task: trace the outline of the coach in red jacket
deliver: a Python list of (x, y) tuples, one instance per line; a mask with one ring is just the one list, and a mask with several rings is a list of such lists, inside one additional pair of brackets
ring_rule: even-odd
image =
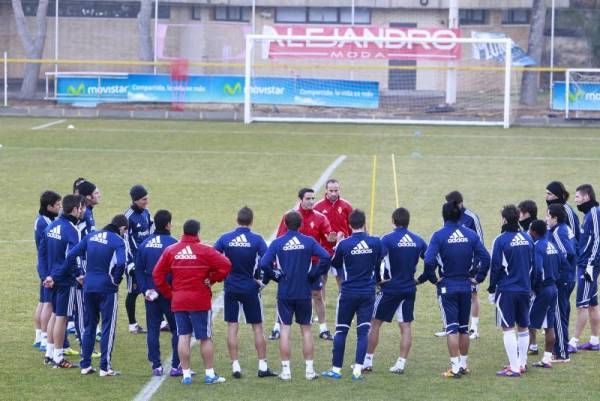
[[(213, 283), (223, 281), (231, 269), (231, 263), (227, 258), (209, 246), (200, 243), (199, 235), (200, 223), (195, 220), (189, 220), (184, 223), (183, 230), (184, 234), (179, 242), (168, 247), (160, 258), (153, 272), (153, 279), (158, 290), (164, 297), (171, 300), (171, 308), (175, 315), (179, 339), (178, 350), (184, 377), (181, 383), (186, 384), (192, 384), (190, 361), (190, 345), (192, 330), (201, 345), (201, 353), (206, 371), (205, 384), (223, 383), (225, 379), (216, 375), (213, 368), (213, 355), (211, 305), (212, 292), (210, 287)], [(167, 278), (170, 274), (172, 278), (170, 284)]]

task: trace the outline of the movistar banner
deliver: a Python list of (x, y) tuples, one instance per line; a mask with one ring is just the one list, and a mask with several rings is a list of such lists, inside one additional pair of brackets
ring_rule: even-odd
[[(589, 111), (600, 110), (600, 83), (574, 82), (569, 82), (569, 91), (568, 95), (569, 105), (569, 110), (574, 110)], [(559, 81), (555, 81), (553, 87), (553, 91), (552, 108), (556, 110), (565, 110), (565, 82)]]
[[(82, 78), (74, 76), (62, 76), (58, 78), (57, 93), (59, 102), (165, 102), (210, 103), (244, 103), (244, 78), (240, 76), (191, 76), (184, 82), (171, 80), (170, 75), (130, 74), (122, 78)], [(298, 79), (274, 77), (253, 78), (251, 90), (253, 103), (260, 104), (298, 105), (330, 107), (376, 108), (379, 104), (379, 93), (378, 82), (365, 81), (307, 79)]]

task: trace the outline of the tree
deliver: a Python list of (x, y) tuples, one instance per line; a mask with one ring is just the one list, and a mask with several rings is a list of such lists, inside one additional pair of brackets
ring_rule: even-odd
[[(531, 16), (531, 22), (528, 43), (528, 55), (534, 59), (537, 65), (541, 65), (542, 56), (544, 41), (544, 30), (546, 11), (546, 5), (544, 0), (533, 0)], [(522, 77), (520, 103), (524, 105), (532, 106), (537, 104), (537, 100), (539, 80), (539, 72), (525, 71)]]
[[(154, 54), (153, 43), (151, 33), (151, 21), (153, 0), (141, 0), (141, 7), (137, 17), (139, 37), (139, 59), (142, 61), (154, 61)], [(150, 65), (142, 69), (151, 73), (153, 69)]]
[[(35, 19), (35, 29), (36, 27), (35, 37), (33, 37), (29, 29), (23, 10), (21, 0), (11, 0), (14, 12), (17, 31), (25, 52), (27, 59), (41, 59), (42, 57), (45, 44), (47, 29), (47, 22), (48, 0), (39, 0), (38, 6)], [(40, 70), (42, 64), (36, 63), (29, 63), (25, 65), (24, 75), (20, 92), (20, 97), (28, 99), (34, 97)]]

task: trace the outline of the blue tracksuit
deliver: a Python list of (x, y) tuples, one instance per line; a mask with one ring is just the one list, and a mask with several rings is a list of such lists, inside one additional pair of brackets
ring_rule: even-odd
[(567, 218), (566, 224), (570, 227), (574, 234), (576, 239), (576, 245), (579, 240), (581, 227), (580, 226), (580, 221), (578, 216), (575, 211), (569, 204), (565, 203), (563, 205)]
[(537, 329), (541, 329), (545, 320), (548, 328), (553, 328), (556, 322), (557, 293), (556, 280), (559, 274), (559, 267), (561, 263), (562, 255), (553, 243), (544, 238), (539, 238), (534, 243), (534, 262), (536, 279), (534, 281), (537, 285), (533, 288), (535, 296), (530, 309), (530, 327)]
[(232, 262), (232, 270), (225, 280), (224, 285), (224, 318), (226, 322), (237, 323), (239, 314), (240, 304), (243, 309), (247, 323), (254, 324), (262, 323), (262, 309), (259, 291), (260, 287), (256, 280), (261, 278), (259, 266), (260, 258), (267, 252), (267, 245), (261, 236), (252, 232), (249, 227), (239, 227), (232, 231), (224, 234), (214, 243), (214, 248), (225, 255)]
[(81, 368), (88, 368), (91, 363), (91, 356), (95, 342), (95, 336), (99, 315), (102, 314), (101, 356), (100, 369), (105, 371), (111, 369), (111, 357), (115, 338), (118, 304), (117, 300), (118, 288), (123, 276), (126, 262), (126, 246), (123, 238), (117, 234), (118, 229), (110, 225), (102, 230), (90, 233), (76, 246), (68, 254), (65, 265), (75, 265), (78, 257), (85, 257), (87, 264), (83, 289), (85, 296), (84, 314), (86, 312), (85, 322), (86, 326), (83, 335)]
[(341, 289), (336, 310), (336, 328), (332, 354), (332, 366), (342, 368), (345, 349), (346, 337), (355, 314), (357, 322), (357, 343), (355, 359), (355, 363), (362, 364), (367, 350), (369, 329), (374, 305), (375, 275), (381, 263), (382, 247), (380, 239), (369, 235), (364, 232), (357, 232), (343, 240), (337, 245), (332, 261), (332, 266), (337, 269), (338, 276), (342, 278)]
[(76, 282), (75, 278), (82, 273), (77, 265), (65, 265), (65, 259), (68, 252), (80, 242), (80, 233), (77, 229), (77, 219), (71, 216), (62, 215), (46, 227), (45, 234), (45, 241), (42, 241), (41, 251), (42, 255), (41, 260), (46, 263), (41, 267), (41, 271), (52, 277), (55, 283), (55, 287), (72, 287)]
[(78, 226), (83, 236), (96, 231), (96, 227), (93, 212), (93, 206), (87, 206), (86, 209)]
[(560, 251), (561, 259), (558, 276), (556, 282), (558, 292), (557, 309), (557, 318), (555, 321), (555, 327), (556, 339), (554, 348), (554, 352), (557, 357), (564, 359), (568, 358), (569, 325), (570, 313), (570, 297), (575, 287), (575, 276), (577, 259), (576, 242), (575, 236), (571, 228), (565, 223), (554, 226), (548, 231), (548, 240)]
[[(577, 265), (577, 296), (576, 303), (577, 307), (586, 307), (598, 305), (597, 288), (598, 276), (600, 272), (600, 206), (593, 207), (585, 214), (579, 239)], [(588, 265), (593, 266), (593, 276), (591, 281), (587, 281), (583, 275)]]
[(512, 231), (505, 231), (495, 239), (492, 254), (489, 293), (496, 293), (496, 303), (498, 324), (506, 328), (514, 327), (515, 323), (524, 328), (529, 327), (529, 312), (530, 294), (535, 284), (534, 246), (533, 241), (527, 233)]
[[(178, 342), (178, 338), (176, 325), (173, 313), (171, 311), (171, 302), (159, 293), (158, 299), (151, 301), (145, 300), (147, 325), (147, 335), (148, 359), (152, 364), (153, 369), (157, 368), (161, 366), (159, 337), (160, 333), (160, 326), (163, 316), (165, 316), (169, 325), (171, 332), (172, 358), (172, 366), (176, 368), (180, 363), (177, 350)], [(135, 272), (137, 283), (142, 294), (151, 289), (156, 289), (152, 276), (153, 270), (161, 255), (167, 247), (178, 242), (175, 238), (171, 236), (169, 232), (164, 231), (155, 231), (140, 244), (138, 248), (135, 263), (136, 267)]]
[[(425, 254), (425, 272), (418, 278), (419, 283), (428, 280), (437, 285), (438, 300), (442, 314), (442, 318), (445, 329), (448, 334), (467, 333), (470, 313), (471, 283), (470, 278), (473, 260), (477, 260), (482, 276), (477, 280), (481, 282), (484, 278), (490, 262), (490, 257), (476, 232), (456, 222), (446, 221), (443, 227), (434, 233)], [(434, 271), (437, 266), (439, 270), (439, 281)]]
[(47, 262), (44, 261), (42, 256), (40, 252), (42, 245), (42, 241), (45, 241), (45, 231), (48, 225), (55, 219), (45, 214), (38, 214), (34, 224), (34, 237), (37, 253), (37, 265), (36, 265), (39, 278), (43, 281), (48, 275), (47, 266)]
[[(137, 251), (142, 242), (153, 232), (153, 222), (150, 213), (147, 209), (142, 209), (133, 204), (125, 212), (124, 214), (127, 218), (129, 223), (129, 227), (127, 235), (127, 242), (129, 254), (128, 257), (128, 262), (135, 263)], [(136, 275), (132, 273), (127, 275), (127, 289), (129, 293), (136, 294), (140, 292), (139, 286), (136, 282)]]

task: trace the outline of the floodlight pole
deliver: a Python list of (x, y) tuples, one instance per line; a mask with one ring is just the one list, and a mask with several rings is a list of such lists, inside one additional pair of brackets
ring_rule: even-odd
[(158, 0), (155, 0), (154, 9), (155, 18), (154, 19), (154, 39), (153, 60), (153, 72), (155, 76), (157, 73), (157, 47), (158, 19)]
[[(447, 72), (446, 89), (446, 104), (456, 104), (457, 81), (456, 62), (454, 61), (449, 61), (447, 64), (448, 68)], [(455, 29), (459, 27), (459, 9), (458, 0), (450, 0), (449, 5), (448, 28), (451, 29)]]
[(555, 24), (555, 0), (552, 0), (551, 13), (551, 24), (550, 47), (550, 74), (549, 103), (549, 107), (552, 108), (553, 100), (553, 79), (554, 57), (554, 46)]
[(254, 34), (256, 33), (256, 0), (252, 0), (252, 8), (251, 27), (251, 33)]
[(58, 71), (59, 46), (59, 0), (55, 0), (55, 21), (54, 54), (55, 62), (54, 66), (55, 80), (55, 86), (56, 84), (56, 78)]

